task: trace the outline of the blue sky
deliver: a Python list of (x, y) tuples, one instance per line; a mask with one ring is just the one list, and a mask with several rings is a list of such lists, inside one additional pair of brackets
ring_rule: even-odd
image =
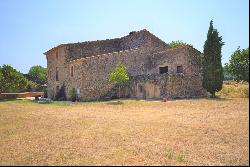
[(173, 40), (182, 40), (193, 45), (197, 49), (202, 51), (210, 20), (214, 19), (214, 27), (217, 28), (225, 43), (222, 50), (222, 63), (228, 62), (230, 56), (237, 47), (245, 48), (249, 46), (249, 0), (163, 0), (0, 0), (0, 65), (7, 64), (26, 74), (32, 65), (41, 65), (46, 67), (46, 57), (42, 54), (52, 47), (62, 43), (79, 42), (90, 40), (94, 40), (121, 37), (126, 35), (131, 31), (143, 29), (145, 28), (166, 42), (170, 42)]

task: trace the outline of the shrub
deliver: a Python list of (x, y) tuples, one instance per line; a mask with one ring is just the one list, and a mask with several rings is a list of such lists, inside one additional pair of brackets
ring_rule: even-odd
[(77, 93), (75, 88), (73, 88), (69, 93), (71, 101), (74, 102), (77, 100)]
[(186, 43), (181, 40), (176, 40), (178, 41), (173, 41), (170, 43), (169, 44), (170, 47), (172, 48), (176, 48), (184, 46), (189, 46), (194, 47), (190, 44), (188, 44)]
[(63, 85), (57, 93), (55, 99), (61, 101), (67, 100), (66, 99), (65, 86)]

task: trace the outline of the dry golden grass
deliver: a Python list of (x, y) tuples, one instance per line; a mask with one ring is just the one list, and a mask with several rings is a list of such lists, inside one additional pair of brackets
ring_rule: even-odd
[(232, 81), (230, 82), (225, 82), (227, 83), (223, 84), (223, 87), (221, 91), (217, 93), (218, 96), (226, 98), (248, 98), (249, 96), (249, 83), (245, 82), (242, 82), (238, 83), (234, 81), (232, 83)]
[(31, 102), (14, 101), (0, 102), (0, 165), (249, 165), (249, 114), (248, 99), (243, 98), (241, 99), (217, 99), (215, 100), (207, 99), (180, 100), (163, 102), (149, 101), (123, 100), (121, 105), (114, 102), (84, 103), (73, 105), (64, 105), (59, 103), (51, 104), (39, 104)]

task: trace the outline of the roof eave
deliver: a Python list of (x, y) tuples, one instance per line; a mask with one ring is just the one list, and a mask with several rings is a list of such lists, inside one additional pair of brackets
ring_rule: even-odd
[(43, 53), (45, 55), (47, 55), (54, 50), (60, 47), (66, 45), (64, 44), (59, 44), (61, 45), (56, 45), (58, 46), (54, 47)]

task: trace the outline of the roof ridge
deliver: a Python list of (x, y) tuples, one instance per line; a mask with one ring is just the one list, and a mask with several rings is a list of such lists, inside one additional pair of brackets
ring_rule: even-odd
[[(61, 46), (68, 46), (76, 44), (84, 44), (88, 43), (101, 42), (108, 41), (117, 40), (121, 40), (126, 38), (130, 36), (132, 36), (136, 33), (137, 34), (143, 32), (147, 32), (151, 33), (148, 30), (144, 29), (137, 31), (133, 31), (132, 30), (129, 34), (118, 38), (105, 39), (101, 40), (92, 40), (92, 41), (90, 40), (81, 42), (65, 43), (60, 44), (55, 46), (48, 50), (49, 51), (44, 52), (45, 55), (55, 49)], [(135, 33), (130, 33), (133, 32)]]
[(171, 48), (161, 51), (153, 53), (154, 54), (161, 53), (169, 51), (177, 50), (182, 49), (192, 49), (201, 53), (201, 52), (192, 46), (190, 45), (182, 45), (184, 46), (174, 47), (176, 48)]
[(94, 55), (86, 57), (79, 58), (77, 59), (71, 60), (68, 62), (74, 62), (86, 59), (100, 57), (101, 56), (115, 54), (126, 52), (131, 52), (132, 51), (139, 50), (142, 48), (140, 47), (136, 48), (135, 48), (124, 50), (117, 52), (111, 52), (102, 54)]

